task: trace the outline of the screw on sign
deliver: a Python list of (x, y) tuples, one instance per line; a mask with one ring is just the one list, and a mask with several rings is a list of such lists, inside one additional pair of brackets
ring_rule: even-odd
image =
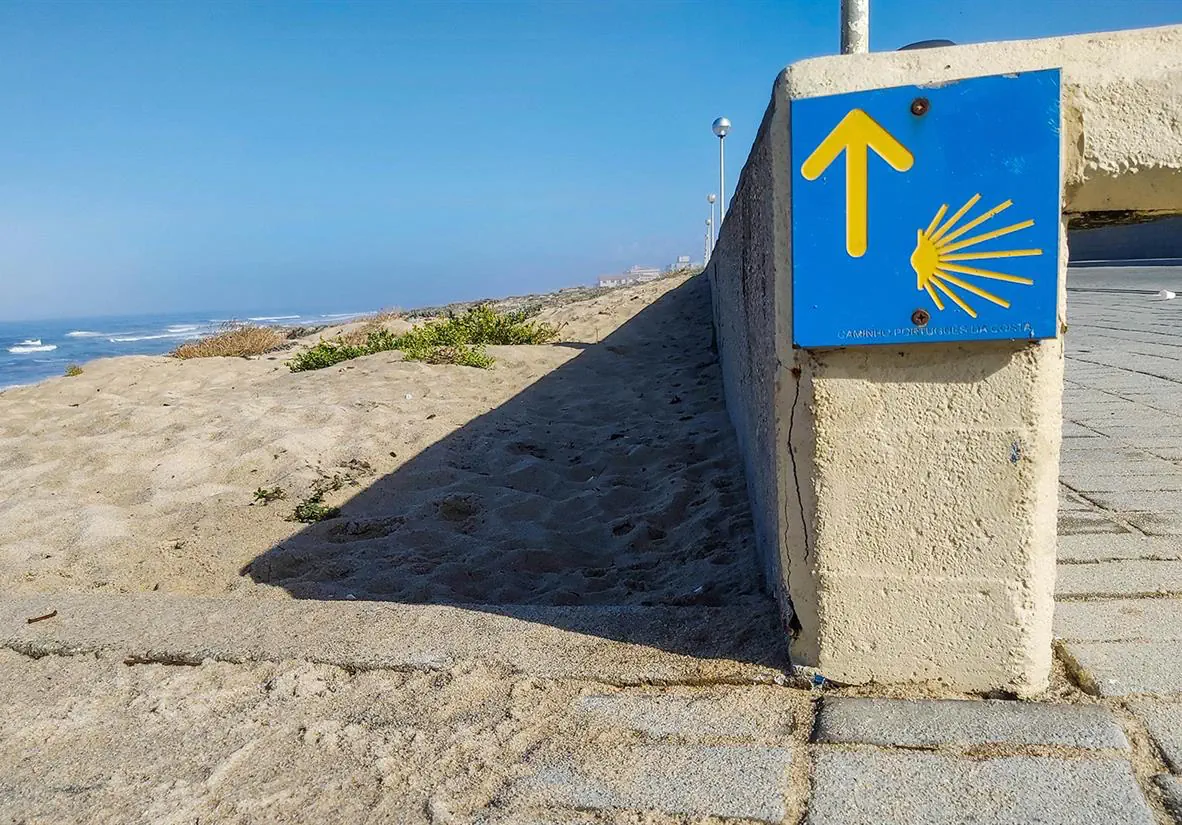
[(1060, 78), (1056, 69), (792, 100), (791, 105), (792, 323), (793, 345), (806, 348), (848, 346), (852, 330), (894, 330), (872, 338), (875, 345), (914, 341), (898, 320), (910, 317), (914, 327), (933, 326), (923, 342), (1052, 338), (1058, 335), (1060, 196)]

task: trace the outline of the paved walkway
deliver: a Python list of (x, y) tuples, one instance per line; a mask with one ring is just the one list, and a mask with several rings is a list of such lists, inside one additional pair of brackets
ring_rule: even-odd
[[(1154, 303), (1146, 293), (1072, 290), (1065, 409), (1055, 685), (1042, 700), (904, 698), (900, 692), (809, 687), (750, 654), (763, 633), (747, 618), (719, 608), (466, 610), (452, 607), (333, 602), (246, 605), (213, 598), (83, 595), (59, 598), (54, 620), (27, 625), (41, 603), (6, 598), (0, 609), (0, 822), (178, 822), (637, 823), (1006, 823), (1182, 825), (1182, 300)], [(1095, 290), (1112, 289), (1101, 272), (1072, 282)], [(721, 639), (714, 655), (702, 645)]]

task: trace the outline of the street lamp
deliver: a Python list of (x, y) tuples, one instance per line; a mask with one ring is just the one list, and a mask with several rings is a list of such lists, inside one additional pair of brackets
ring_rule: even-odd
[[(714, 205), (718, 197), (713, 193), (707, 195), (708, 202), (710, 205), (710, 216), (709, 225), (712, 227), (714, 223), (715, 210)], [(713, 237), (710, 240), (710, 248), (713, 249)]]
[(869, 51), (869, 6), (870, 0), (841, 0), (841, 54), (848, 54), (865, 53)]
[(726, 117), (719, 117), (712, 123), (712, 131), (719, 139), (719, 218), (717, 223), (715, 236), (718, 237), (726, 209), (724, 166), (724, 140), (731, 127), (731, 123)]
[(704, 265), (709, 262), (712, 253), (713, 243), (713, 215), (706, 219), (706, 231), (704, 243)]

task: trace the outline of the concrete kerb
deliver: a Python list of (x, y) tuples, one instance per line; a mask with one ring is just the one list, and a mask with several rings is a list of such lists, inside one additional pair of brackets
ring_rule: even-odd
[[(1050, 670), (1063, 351), (1061, 338), (1035, 344), (864, 348), (806, 352), (791, 349), (791, 174), (789, 104), (792, 99), (1056, 67), (1062, 68), (1064, 213), (1093, 211), (1182, 212), (1182, 140), (1172, 126), (1182, 114), (1182, 26), (1098, 35), (815, 59), (790, 66), (779, 78), (708, 269), (713, 288), (718, 338), (728, 405), (742, 447), (765, 567), (777, 574), (781, 598), (794, 606), (794, 659), (845, 683), (941, 681), (951, 689), (1035, 694), (1045, 688)], [(993, 459), (999, 443), (1021, 442), (1026, 460), (1013, 474)], [(945, 439), (917, 439), (915, 427), (939, 413)], [(1067, 261), (1065, 222), (1060, 228), (1060, 267)], [(881, 479), (890, 479), (892, 502), (883, 497)], [(946, 501), (940, 490), (951, 485), (956, 501)], [(1066, 316), (1060, 270), (1060, 314)], [(984, 519), (990, 541), (978, 541)]]
[[(0, 646), (28, 656), (105, 654), (126, 657), (127, 663), (200, 664), (206, 659), (233, 663), (304, 660), (353, 670), (445, 670), (473, 664), (539, 678), (577, 679), (617, 686), (677, 684), (766, 684), (803, 686), (800, 676), (789, 675), (786, 664), (754, 664), (741, 647), (715, 653), (677, 642), (719, 634), (752, 636), (754, 645), (761, 636), (734, 622), (725, 610), (694, 608), (524, 608), (493, 612), (476, 607), (360, 602), (326, 602), (291, 600), (247, 601), (230, 597), (196, 597), (161, 594), (58, 594), (0, 599)], [(650, 640), (664, 636), (669, 650), (660, 649)], [(53, 618), (31, 623), (27, 621), (52, 611)]]

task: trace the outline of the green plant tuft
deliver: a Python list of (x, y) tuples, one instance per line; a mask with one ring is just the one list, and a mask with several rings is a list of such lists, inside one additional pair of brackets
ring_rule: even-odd
[(313, 523), (337, 517), (340, 513), (340, 508), (327, 506), (323, 502), (323, 494), (317, 493), (299, 503), (294, 509), (291, 520), (306, 523)]
[(322, 341), (295, 356), (288, 364), (293, 372), (323, 368), (364, 355), (393, 350), (401, 350), (406, 359), (435, 364), (452, 364), (488, 369), (495, 361), (484, 348), (489, 345), (515, 345), (548, 343), (558, 335), (558, 329), (551, 325), (528, 320), (540, 311), (535, 307), (508, 312), (498, 312), (488, 304), (473, 307), (460, 314), (451, 313), (445, 318), (420, 325), (399, 336), (385, 328), (371, 331), (361, 345), (340, 342)]
[(358, 346), (345, 343), (337, 343), (322, 340), (315, 345), (296, 354), (288, 363), (289, 369), (293, 372), (326, 368), (341, 362), (362, 356), (371, 353), (363, 346)]
[(79, 366), (75, 364), (71, 364), (66, 367), (65, 372), (64, 371), (65, 376), (74, 377), (83, 374), (83, 369)]
[(256, 490), (254, 494), (254, 503), (261, 503), (264, 507), (272, 502), (285, 499), (287, 494), (279, 485), (271, 488), (267, 489), (261, 487)]

